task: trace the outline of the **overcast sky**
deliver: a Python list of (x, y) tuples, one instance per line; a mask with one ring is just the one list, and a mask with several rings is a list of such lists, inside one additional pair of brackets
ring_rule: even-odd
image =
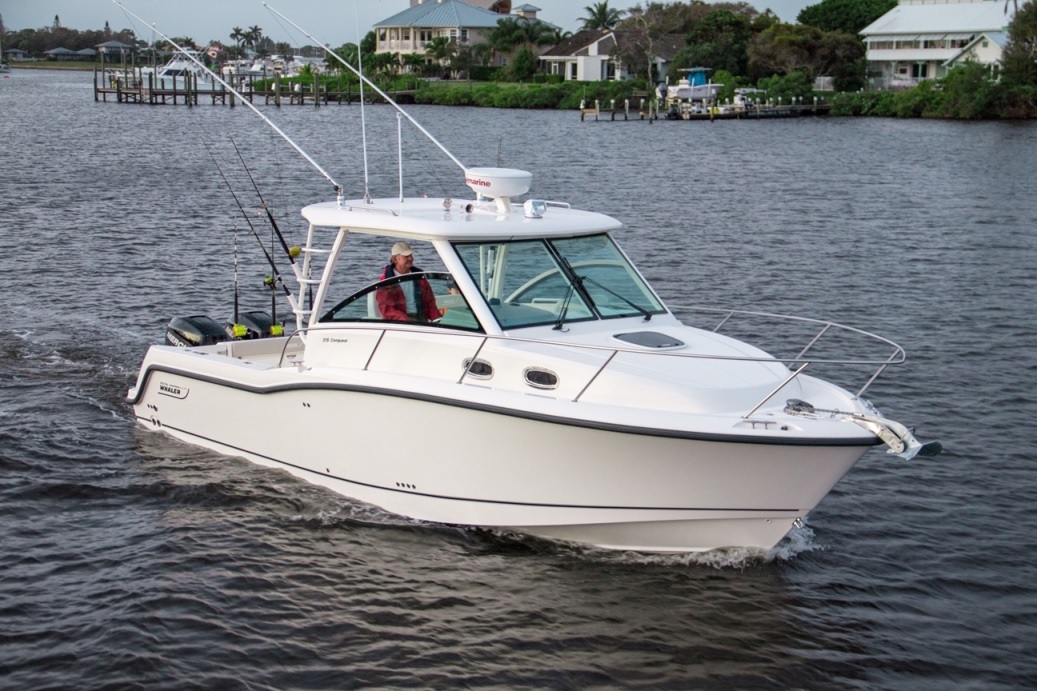
[[(170, 36), (188, 36), (201, 45), (214, 40), (230, 43), (229, 33), (235, 26), (246, 28), (257, 24), (272, 40), (301, 45), (311, 42), (268, 11), (260, 0), (119, 0), (126, 8), (146, 20), (144, 24), (127, 14), (111, 0), (0, 0), (0, 13), (8, 30), (51, 26), (56, 14), (64, 27), (82, 30), (101, 29), (107, 21), (113, 30), (132, 27), (143, 40), (150, 41), (151, 23), (159, 31)], [(376, 23), (409, 7), (409, 0), (266, 0), (269, 5), (282, 13), (321, 41), (336, 47), (346, 42), (356, 42), (358, 34), (366, 34)], [(579, 19), (586, 16), (585, 7), (595, 4), (596, 0), (516, 0), (512, 5), (529, 4), (541, 8), (538, 17), (572, 32), (580, 27)], [(821, 0), (748, 0), (762, 11), (770, 7), (783, 21), (793, 22), (801, 9)], [(641, 3), (634, 0), (610, 0), (610, 7), (624, 9)]]

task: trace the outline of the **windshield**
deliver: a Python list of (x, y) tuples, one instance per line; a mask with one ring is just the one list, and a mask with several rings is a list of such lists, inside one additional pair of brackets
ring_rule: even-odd
[(665, 311), (660, 303), (608, 235), (600, 235), (550, 240), (544, 239), (486, 243), (457, 243), (455, 247), (466, 268), (487, 301), (497, 320), (504, 329), (593, 319), (651, 315)]

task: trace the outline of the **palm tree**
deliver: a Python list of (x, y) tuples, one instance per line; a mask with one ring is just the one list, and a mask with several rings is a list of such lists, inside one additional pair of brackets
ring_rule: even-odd
[(625, 12), (624, 10), (609, 8), (607, 0), (593, 4), (584, 8), (588, 16), (580, 20), (584, 29), (613, 29), (619, 22)]
[(452, 61), (456, 53), (456, 42), (452, 41), (447, 37), (443, 36), (436, 36), (430, 42), (426, 44), (426, 54), (436, 65), (449, 65)]
[(262, 29), (258, 26), (254, 25), (245, 32), (244, 39), (247, 45), (252, 46), (254, 50), (256, 46), (262, 38)]
[(564, 30), (560, 28), (555, 28), (551, 34), (551, 39), (555, 45), (557, 45), (568, 39), (572, 37), (572, 32)]
[(246, 33), (239, 27), (234, 27), (229, 37), (237, 44), (237, 53), (240, 58), (242, 51), (242, 45), (245, 39)]
[(544, 22), (522, 18), (505, 18), (500, 20), (488, 36), (488, 41), (494, 54), (505, 55), (510, 54), (520, 47), (529, 45), (538, 46), (556, 44), (554, 31)]

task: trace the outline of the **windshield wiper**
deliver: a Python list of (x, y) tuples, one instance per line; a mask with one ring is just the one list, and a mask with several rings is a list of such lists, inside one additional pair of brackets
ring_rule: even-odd
[(597, 281), (587, 276), (576, 276), (586, 293), (586, 289), (583, 285), (584, 282), (590, 283), (622, 301), (640, 313), (644, 317), (644, 321), (649, 321), (652, 315), (648, 310), (632, 301), (619, 293), (611, 289)]
[(552, 330), (562, 330), (563, 326), (572, 298), (575, 293), (575, 285), (569, 282), (569, 286), (563, 299), (558, 318)]

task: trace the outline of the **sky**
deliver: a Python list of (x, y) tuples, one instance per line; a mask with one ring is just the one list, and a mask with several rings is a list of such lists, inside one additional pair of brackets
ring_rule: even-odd
[[(229, 35), (234, 27), (248, 28), (255, 25), (263, 28), (263, 34), (278, 42), (285, 41), (297, 46), (314, 43), (265, 8), (261, 0), (120, 0), (127, 10), (143, 18), (144, 22), (135, 19), (111, 0), (0, 0), (0, 14), (8, 31), (51, 26), (57, 15), (63, 27), (80, 30), (103, 29), (106, 20), (114, 31), (131, 27), (142, 40), (150, 41), (152, 23), (157, 31), (172, 37), (189, 37), (202, 45), (215, 40), (231, 43)], [(267, 4), (283, 14), (322, 42), (336, 47), (347, 42), (355, 42), (378, 22), (388, 18), (410, 6), (409, 0), (266, 0)], [(537, 17), (569, 31), (580, 29), (580, 18), (587, 16), (585, 7), (595, 4), (597, 0), (516, 0), (512, 5), (529, 4), (542, 8)], [(821, 0), (747, 0), (762, 11), (770, 8), (784, 21), (793, 22), (801, 9)], [(642, 3), (635, 0), (609, 0), (609, 7), (625, 9)]]

